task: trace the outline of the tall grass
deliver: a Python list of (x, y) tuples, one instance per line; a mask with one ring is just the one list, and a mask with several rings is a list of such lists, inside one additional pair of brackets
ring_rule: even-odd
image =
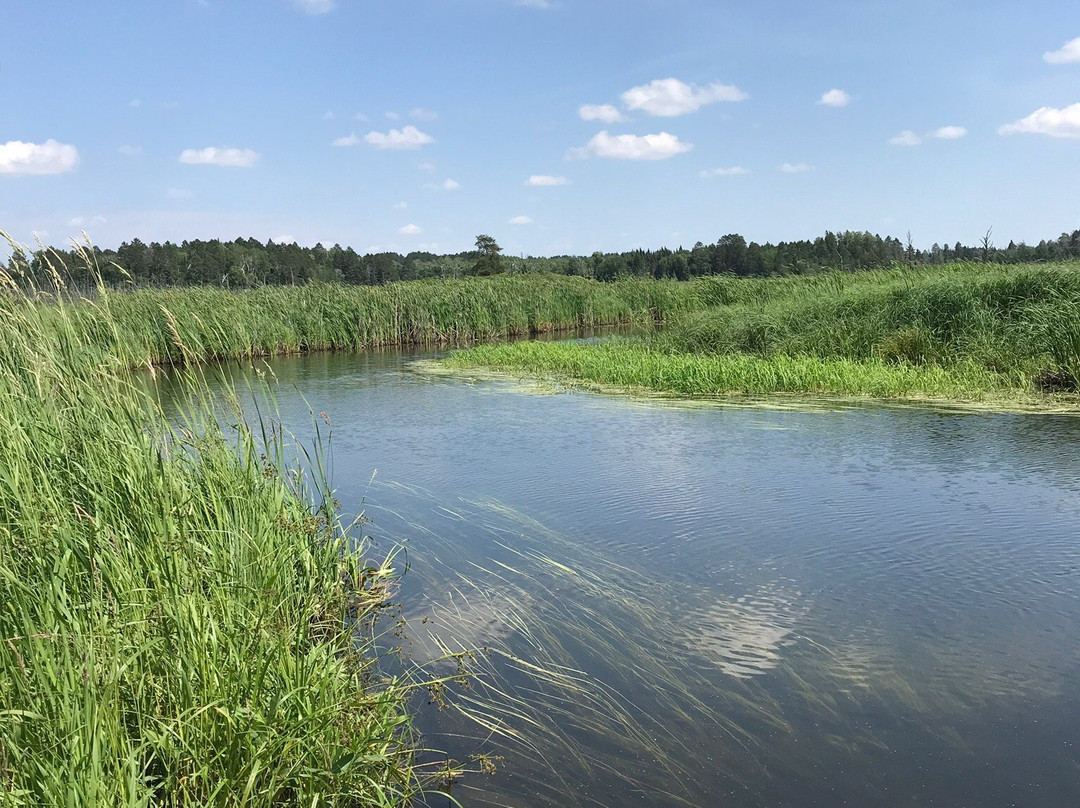
[(1080, 391), (1080, 266), (1068, 265), (1000, 267), (957, 265), (927, 271), (900, 269), (851, 275), (833, 273), (806, 278), (758, 279), (708, 278), (692, 283), (691, 304), (667, 319), (665, 329), (639, 341), (592, 346), (485, 346), (450, 358), (452, 367), (483, 365), (516, 372), (587, 381), (602, 385), (640, 387), (682, 395), (789, 392), (885, 397), (1008, 398), (1013, 400)]
[(980, 265), (963, 265), (930, 272), (893, 271), (850, 276), (835, 274), (810, 279), (782, 281), (771, 287), (759, 283), (737, 295), (729, 295), (729, 302), (689, 316), (667, 330), (657, 344), (672, 352), (805, 356), (945, 367), (974, 363), (1006, 377), (1017, 387), (1043, 379), (1074, 390), (1080, 382), (1080, 269), (1076, 264), (990, 268)]
[[(383, 604), (388, 564), (367, 562), (327, 505), (326, 493), (285, 463), (284, 436), (271, 427), (257, 435), (241, 421), (227, 440), (207, 399), (195, 387), (186, 428), (170, 428), (149, 396), (115, 371), (115, 346), (126, 344), (136, 302), (105, 296), (95, 303), (34, 305), (16, 296), (0, 293), (0, 806), (78, 806), (83, 807), (292, 805), (385, 806), (406, 804), (421, 784), (414, 765), (414, 736), (407, 707), (413, 684), (383, 675), (372, 652), (372, 625)], [(188, 315), (181, 311), (173, 327), (182, 332)]]
[(532, 335), (582, 327), (663, 320), (699, 307), (690, 285), (634, 279), (606, 285), (582, 278), (547, 275), (402, 282), (375, 288), (316, 283), (297, 287), (272, 287), (236, 292), (211, 287), (138, 291), (111, 295), (106, 322), (102, 307), (76, 301), (63, 314), (80, 333), (83, 351), (125, 367), (245, 358), (320, 350), (355, 350), (381, 346), (459, 344), (508, 336)]
[(479, 346), (452, 354), (442, 362), (452, 368), (484, 367), (515, 374), (591, 383), (604, 388), (646, 389), (681, 396), (703, 396), (727, 394), (760, 395), (782, 392), (885, 398), (915, 397), (981, 400), (991, 393), (1006, 394), (1010, 389), (998, 375), (974, 364), (952, 368), (893, 365), (876, 359), (859, 361), (843, 358), (777, 355), (762, 357), (745, 354), (712, 355), (658, 351), (642, 341), (612, 340), (596, 344), (533, 342)]

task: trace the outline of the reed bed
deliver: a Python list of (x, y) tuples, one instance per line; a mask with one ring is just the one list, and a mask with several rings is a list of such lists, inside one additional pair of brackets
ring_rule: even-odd
[(603, 386), (643, 388), (679, 395), (799, 393), (898, 398), (1045, 400), (1048, 395), (1072, 397), (1080, 388), (1080, 270), (1075, 264), (999, 268), (980, 265), (958, 265), (927, 271), (905, 269), (770, 280), (704, 279), (693, 284), (693, 301), (704, 308), (690, 308), (670, 318), (663, 329), (643, 339), (595, 345), (484, 346), (452, 356), (446, 363), (453, 367), (485, 366), (510, 372), (589, 382)]
[(523, 336), (621, 323), (662, 321), (701, 307), (691, 286), (679, 283), (633, 280), (604, 284), (582, 278), (547, 275), (402, 282), (379, 287), (362, 287), (328, 284), (263, 288), (239, 292), (207, 287), (137, 291), (110, 295), (108, 313), (87, 301), (74, 303), (63, 314), (79, 332), (85, 351), (124, 367), (200, 362), (288, 354), (319, 350), (357, 350), (386, 346), (463, 344), (504, 337)]
[[(117, 375), (112, 350), (126, 341), (132, 308), (107, 294), (94, 303), (33, 305), (11, 293), (0, 300), (0, 807), (73, 805), (88, 808), (151, 806), (394, 806), (407, 804), (425, 783), (415, 766), (415, 737), (407, 704), (421, 683), (385, 675), (373, 650), (391, 562), (371, 561), (337, 518), (324, 484), (289, 461), (288, 437), (268, 419), (253, 428), (210, 405), (210, 396), (193, 375), (184, 427), (169, 426), (152, 399), (125, 374)], [(318, 470), (320, 449), (314, 448), (304, 464)]]

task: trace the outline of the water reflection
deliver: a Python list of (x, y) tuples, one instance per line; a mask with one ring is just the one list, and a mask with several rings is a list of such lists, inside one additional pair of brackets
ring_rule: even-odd
[(478, 722), (451, 711), (424, 717), (429, 740), (453, 756), (493, 748), (507, 757), (499, 775), (469, 778), (455, 794), (476, 805), (894, 806), (898, 804), (1071, 806), (1080, 790), (1080, 756), (1077, 751), (1080, 619), (1080, 418), (969, 414), (875, 407), (812, 411), (686, 407), (581, 394), (523, 395), (524, 385), (426, 375), (402, 354), (363, 357), (322, 356), (271, 363), (279, 415), (304, 441), (311, 410), (329, 412), (334, 424), (334, 484), (347, 511), (365, 511), (378, 552), (403, 542), (410, 567), (400, 586), (413, 660), (426, 665), (452, 651), (473, 650), (481, 677), (456, 702)]

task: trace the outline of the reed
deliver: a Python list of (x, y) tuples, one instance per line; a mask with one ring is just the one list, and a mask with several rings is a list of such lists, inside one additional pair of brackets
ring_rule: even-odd
[(452, 356), (447, 364), (458, 367), (478, 366), (617, 387), (636, 387), (684, 396), (731, 394), (759, 395), (780, 392), (898, 398), (934, 398), (1039, 402), (1050, 396), (1073, 396), (1080, 388), (1080, 271), (1076, 264), (998, 268), (981, 265), (955, 265), (927, 271), (903, 269), (853, 274), (831, 273), (805, 278), (739, 280), (730, 278), (707, 278), (692, 283), (691, 304), (667, 319), (664, 328), (645, 338), (599, 345), (484, 346)]
[[(0, 278), (12, 291), (0, 299), (0, 805), (97, 807), (288, 805), (387, 806), (407, 804), (425, 782), (414, 767), (416, 742), (407, 705), (419, 682), (385, 675), (373, 650), (391, 561), (367, 561), (365, 550), (339, 522), (317, 473), (319, 451), (308, 451), (314, 475), (289, 462), (288, 438), (268, 418), (254, 428), (214, 406), (194, 375), (184, 427), (169, 426), (153, 400), (128, 374), (115, 374), (115, 348), (127, 340), (133, 303), (102, 293), (97, 302), (32, 304), (15, 295), (9, 279)], [(169, 321), (176, 337), (188, 327), (183, 313)]]
[[(608, 285), (582, 278), (546, 275), (403, 282), (372, 288), (318, 283), (295, 287), (270, 287), (238, 292), (209, 287), (136, 291), (110, 295), (107, 311), (90, 301), (77, 301), (62, 314), (79, 333), (85, 351), (97, 358), (124, 367), (237, 359), (321, 350), (356, 350), (384, 346), (465, 344), (478, 341), (622, 323), (662, 321), (700, 307), (691, 285), (633, 279)], [(44, 328), (58, 311), (50, 307), (40, 314)]]

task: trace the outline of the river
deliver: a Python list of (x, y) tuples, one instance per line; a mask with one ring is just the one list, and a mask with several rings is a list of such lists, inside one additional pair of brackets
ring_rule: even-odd
[(281, 419), (303, 442), (311, 439), (311, 413), (326, 413), (332, 425), (332, 482), (346, 514), (364, 513), (373, 557), (397, 547), (406, 649), (415, 663), (445, 674), (442, 652), (471, 650), (479, 677), (471, 690), (452, 689), (448, 700), (482, 717), (481, 724), (426, 707), (420, 719), (427, 745), (459, 758), (483, 750), (503, 756), (494, 775), (468, 774), (452, 792), (467, 806), (712, 806), (809, 808), (813, 806), (1026, 806), (1074, 808), (1080, 798), (1080, 417), (953, 412), (890, 406), (737, 407), (636, 400), (430, 372), (421, 354), (392, 353), (283, 358), (269, 363)]

